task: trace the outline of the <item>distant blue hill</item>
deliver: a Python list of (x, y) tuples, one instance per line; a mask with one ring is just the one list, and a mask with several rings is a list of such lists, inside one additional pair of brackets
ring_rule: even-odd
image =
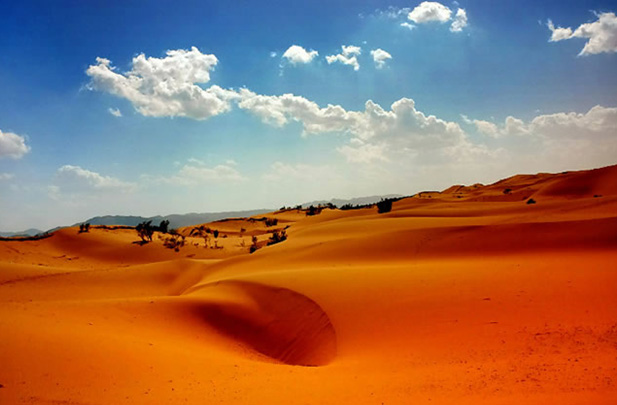
[(32, 228), (19, 232), (0, 232), (0, 237), (24, 237), (35, 236), (35, 235), (44, 233), (44, 231), (37, 229)]

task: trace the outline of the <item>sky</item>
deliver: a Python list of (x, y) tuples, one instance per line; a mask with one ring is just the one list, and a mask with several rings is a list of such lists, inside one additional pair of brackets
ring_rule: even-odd
[(0, 2), (0, 231), (13, 231), (69, 225), (97, 215), (143, 215), (277, 208), (316, 200), (390, 194), (410, 195), (423, 190), (440, 190), (454, 184), (490, 183), (515, 174), (587, 169), (617, 164), (617, 1), (460, 0), (443, 2), (354, 0), (274, 1), (7, 1)]

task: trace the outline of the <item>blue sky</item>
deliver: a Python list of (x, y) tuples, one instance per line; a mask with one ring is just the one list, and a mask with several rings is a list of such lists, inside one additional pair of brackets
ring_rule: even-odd
[(151, 1), (37, 1), (2, 2), (0, 10), (0, 231), (71, 224), (95, 215), (114, 214), (147, 215), (278, 207), (317, 199), (342, 198), (389, 193), (410, 194), (426, 189), (441, 189), (455, 183), (492, 182), (511, 174), (582, 169), (617, 164), (617, 3), (613, 1), (468, 1), (452, 2), (388, 1)]

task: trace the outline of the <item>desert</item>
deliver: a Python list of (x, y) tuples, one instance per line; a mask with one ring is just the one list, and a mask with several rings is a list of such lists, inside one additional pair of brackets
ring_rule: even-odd
[[(511, 177), (487, 186), (454, 186), (441, 192), (421, 193), (394, 201), (389, 212), (379, 213), (377, 206), (345, 210), (325, 208), (315, 215), (307, 215), (307, 210), (290, 208), (251, 218), (236, 218), (177, 229), (186, 242), (177, 251), (165, 246), (165, 235), (156, 231), (151, 243), (141, 244), (136, 230), (92, 226), (87, 233), (70, 226), (39, 240), (4, 240), (0, 242), (0, 402), (4, 404), (60, 404), (291, 403), (426, 404), (614, 403), (617, 393), (617, 271), (617, 165), (593, 170)], [(207, 242), (190, 231), (200, 225), (219, 230), (215, 249), (213, 234)], [(273, 232), (286, 232), (287, 240), (267, 246)], [(254, 235), (260, 248), (248, 253)]]

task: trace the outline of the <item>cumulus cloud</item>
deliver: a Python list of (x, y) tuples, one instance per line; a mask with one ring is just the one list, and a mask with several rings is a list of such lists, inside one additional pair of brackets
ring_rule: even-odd
[(457, 12), (451, 25), (450, 30), (452, 32), (461, 32), (467, 25), (467, 15), (465, 10), (460, 8), (457, 11)]
[(375, 63), (376, 68), (379, 69), (383, 68), (385, 66), (388, 59), (392, 59), (392, 56), (386, 51), (379, 48), (378, 49), (372, 50), (370, 52), (371, 56), (372, 56)]
[(444, 23), (450, 20), (452, 12), (448, 7), (438, 2), (424, 1), (414, 8), (408, 15), (408, 19), (418, 24), (420, 23), (437, 22)]
[(173, 175), (166, 177), (161, 177), (141, 176), (147, 181), (164, 184), (184, 186), (190, 186), (218, 182), (239, 182), (247, 180), (239, 172), (236, 168), (236, 162), (232, 160), (225, 161), (225, 164), (221, 164), (214, 166), (209, 166), (204, 162), (198, 159), (191, 158)]
[(547, 26), (552, 33), (551, 38), (550, 36), (549, 42), (555, 42), (571, 38), (573, 32), (571, 28), (555, 27), (552, 21), (549, 19), (547, 22)]
[(473, 122), (475, 125), (478, 131), (485, 135), (492, 137), (497, 137), (499, 134), (499, 130), (496, 124), (493, 123), (488, 121), (480, 120), (474, 120)]
[(386, 157), (387, 147), (386, 143), (379, 143), (375, 144), (366, 142), (358, 138), (352, 138), (349, 143), (336, 149), (344, 156), (348, 162), (357, 163), (369, 163), (377, 161), (386, 161), (390, 160)]
[(290, 164), (277, 161), (270, 166), (270, 170), (263, 175), (262, 179), (270, 182), (291, 181), (313, 181), (317, 179), (329, 177), (333, 171), (332, 169), (327, 166), (318, 166), (299, 163), (295, 164)]
[(391, 6), (384, 10), (382, 9), (377, 9), (373, 15), (377, 17), (384, 17), (390, 19), (397, 19), (402, 16), (407, 16), (411, 11), (411, 9), (406, 7), (402, 8)]
[(81, 168), (80, 166), (64, 165), (57, 170), (54, 179), (53, 184), (49, 189), (49, 193), (52, 198), (57, 199), (63, 195), (88, 194), (105, 192), (122, 193), (135, 191), (136, 184), (122, 181), (116, 178), (102, 175), (96, 172)]
[(407, 22), (404, 22), (400, 24), (400, 26), (406, 28), (410, 30), (412, 30), (416, 28), (416, 26)]
[(213, 55), (202, 54), (195, 46), (189, 50), (169, 50), (164, 58), (145, 57), (144, 53), (133, 58), (131, 71), (119, 74), (108, 59), (97, 57), (95, 65), (91, 65), (85, 72), (91, 78), (89, 88), (108, 92), (131, 102), (138, 112), (145, 116), (162, 117), (186, 117), (202, 120), (229, 111), (231, 101), (236, 96), (235, 92), (215, 86), (205, 89), (196, 84), (210, 82), (210, 73), (218, 63), (218, 59)]
[(327, 63), (330, 64), (337, 62), (347, 65), (352, 66), (356, 72), (360, 67), (357, 57), (361, 54), (361, 47), (351, 45), (349, 46), (342, 45), (342, 52), (339, 54), (326, 56)]
[(565, 112), (550, 114), (539, 115), (527, 122), (509, 115), (500, 126), (489, 121), (477, 120), (472, 120), (463, 115), (463, 119), (466, 123), (475, 125), (478, 132), (495, 138), (500, 137), (523, 136), (548, 140), (587, 139), (595, 139), (613, 143), (617, 145), (617, 139), (614, 135), (617, 131), (617, 108), (610, 108), (597, 105), (590, 109), (587, 113)]
[(302, 47), (297, 45), (292, 45), (285, 51), (282, 57), (288, 60), (292, 65), (301, 64), (305, 64), (310, 63), (317, 55), (318, 57), (318, 52), (314, 50), (308, 51)]
[(555, 42), (575, 38), (584, 38), (588, 40), (579, 54), (582, 56), (603, 53), (612, 53), (617, 52), (617, 18), (614, 12), (604, 13), (596, 14), (597, 20), (593, 22), (583, 24), (574, 30), (568, 27), (564, 28), (560, 27), (556, 28), (551, 20), (548, 20), (547, 25), (551, 33), (550, 42)]
[(122, 117), (122, 115), (121, 111), (117, 108), (109, 108), (108, 111), (110, 114), (116, 117)]
[(0, 158), (6, 157), (14, 159), (18, 159), (22, 157), (30, 151), (30, 147), (26, 143), (25, 137), (9, 132), (2, 132), (0, 129)]
[(350, 135), (353, 141), (339, 150), (350, 161), (384, 160), (388, 150), (408, 151), (429, 150), (448, 148), (466, 142), (464, 132), (457, 123), (446, 121), (416, 110), (414, 100), (403, 98), (393, 103), (389, 111), (370, 100), (365, 103), (364, 111), (348, 111), (338, 105), (329, 105), (322, 107), (303, 97), (287, 94), (280, 96), (269, 96), (259, 95), (243, 89), (239, 107), (248, 111), (261, 118), (263, 122), (276, 126), (282, 126), (294, 121), (303, 124), (304, 135), (327, 133), (341, 133)]

